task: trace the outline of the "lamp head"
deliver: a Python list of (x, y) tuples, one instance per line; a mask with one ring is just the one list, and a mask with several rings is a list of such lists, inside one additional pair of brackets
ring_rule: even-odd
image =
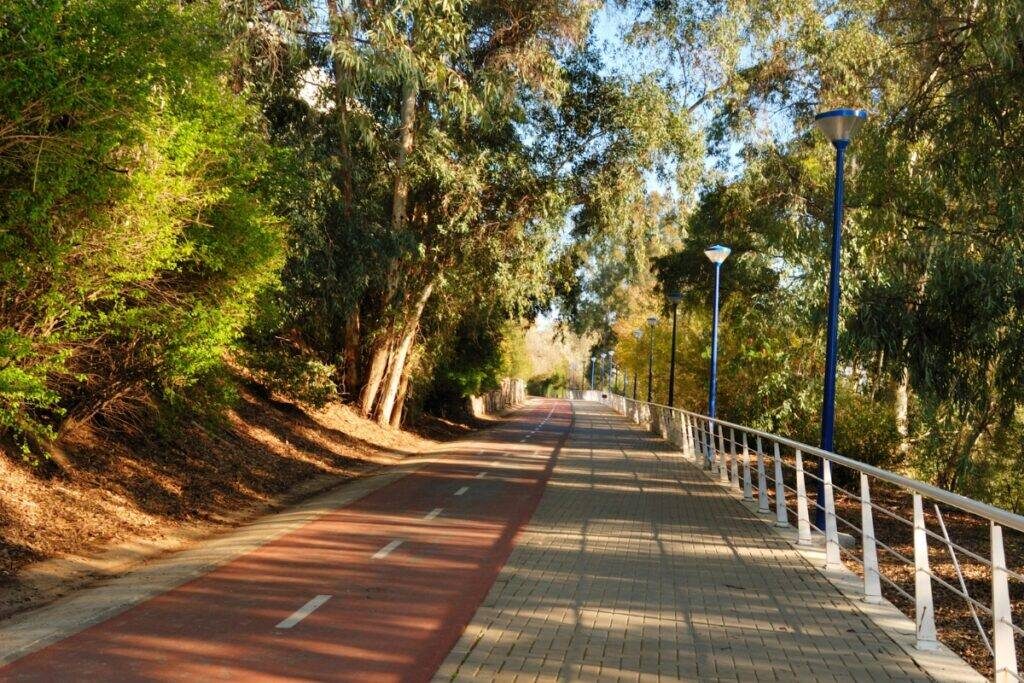
[(681, 292), (671, 292), (667, 297), (669, 301), (675, 305), (676, 304), (680, 303), (683, 298)]
[(847, 144), (856, 132), (867, 119), (867, 111), (862, 109), (842, 108), (823, 112), (816, 115), (814, 123), (817, 128), (834, 144), (842, 142)]
[(652, 328), (658, 322), (658, 318), (654, 316), (652, 316), (647, 319), (648, 326), (649, 324)]
[(595, 356), (591, 356), (590, 359), (591, 363), (592, 362), (596, 360), (596, 358)]
[(709, 260), (713, 263), (719, 266), (731, 253), (731, 249), (728, 247), (720, 244), (716, 244), (705, 250), (704, 253)]
[(611, 358), (612, 357), (615, 355), (615, 351), (613, 350), (611, 351), (609, 351), (608, 354)]
[(641, 329), (637, 329), (632, 332), (633, 336), (636, 340), (640, 340), (641, 339), (643, 335), (643, 331)]

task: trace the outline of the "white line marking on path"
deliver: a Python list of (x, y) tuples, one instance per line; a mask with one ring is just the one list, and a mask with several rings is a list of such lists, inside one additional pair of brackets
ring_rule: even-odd
[(454, 496), (461, 496), (466, 493), (469, 489), (469, 487), (467, 486), (463, 486), (455, 492)]
[(395, 539), (376, 552), (372, 557), (372, 559), (382, 559), (386, 557), (394, 550), (404, 542), (403, 539)]
[(276, 625), (277, 629), (290, 629), (296, 625), (329, 600), (333, 596), (329, 595), (317, 595), (296, 611), (291, 615)]
[(486, 472), (480, 472), (474, 477), (477, 479), (481, 479), (485, 477), (486, 476)]
[(428, 513), (422, 518), (425, 520), (433, 520), (443, 512), (443, 508), (435, 508)]

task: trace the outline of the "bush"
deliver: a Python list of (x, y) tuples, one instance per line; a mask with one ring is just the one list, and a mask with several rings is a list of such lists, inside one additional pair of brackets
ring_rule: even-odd
[(258, 292), (277, 280), (283, 253), (282, 226), (259, 188), (271, 158), (258, 125), (259, 112), (226, 84), (228, 36), (223, 33), (216, 3), (168, 3), (158, 0), (14, 0), (5, 4), (0, 36), (0, 192), (5, 198), (0, 205), (0, 428), (24, 445), (52, 437), (64, 419), (84, 420), (113, 409), (147, 405), (152, 396), (177, 405), (229, 400), (231, 390), (221, 391), (225, 360), (236, 348)]
[(534, 396), (553, 397), (561, 397), (565, 396), (568, 385), (568, 381), (565, 372), (557, 371), (552, 373), (544, 375), (536, 375), (530, 378), (527, 382), (527, 393)]
[(241, 358), (252, 374), (255, 380), (267, 388), (313, 407), (318, 408), (338, 398), (338, 390), (333, 378), (335, 368), (331, 365), (284, 350), (275, 350), (248, 351)]

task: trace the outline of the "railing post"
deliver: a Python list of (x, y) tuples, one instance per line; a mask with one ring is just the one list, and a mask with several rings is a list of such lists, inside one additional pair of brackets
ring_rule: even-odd
[(725, 445), (724, 429), (720, 423), (718, 426), (719, 452), (719, 480), (723, 483), (728, 483), (728, 464), (726, 458), (727, 452)]
[(913, 493), (914, 526), (915, 598), (915, 611), (917, 635), (917, 650), (934, 650), (938, 648), (936, 632), (926, 529), (921, 494)]
[(707, 468), (708, 464), (707, 445), (707, 441), (704, 429), (704, 422), (696, 416), (693, 419), (695, 444), (697, 449), (697, 454), (698, 464), (701, 469)]
[(695, 452), (695, 463), (703, 469), (706, 460), (704, 454), (704, 447), (700, 421), (696, 416), (691, 417), (691, 431), (694, 442)]
[(737, 445), (735, 439), (735, 433), (734, 428), (730, 427), (730, 446), (729, 451), (731, 455), (731, 483), (734, 489), (740, 489), (738, 467), (738, 458)]
[(778, 442), (774, 442), (774, 462), (776, 505), (776, 526), (781, 527), (788, 527), (788, 513), (786, 505), (785, 488), (783, 477), (782, 461)]
[(764, 458), (762, 447), (762, 441), (759, 435), (756, 441), (756, 450), (758, 481), (758, 512), (764, 514), (770, 513), (767, 491), (767, 483)]
[(688, 416), (681, 411), (679, 415), (680, 419), (680, 426), (681, 438), (684, 456), (692, 458), (691, 443), (689, 438), (688, 421)]
[(831, 462), (827, 459), (822, 459), (822, 469), (824, 482), (825, 498), (824, 504), (825, 510), (826, 567), (827, 568), (838, 568), (841, 564), (840, 550), (834, 500), (834, 491), (831, 472)]
[(713, 445), (709, 430), (710, 422), (698, 420), (698, 426), (700, 434), (700, 442), (701, 454), (703, 459), (702, 466), (710, 471), (714, 464), (714, 456)]
[(699, 454), (696, 447), (696, 443), (694, 425), (692, 417), (689, 415), (684, 415), (685, 423), (685, 429), (690, 448), (689, 453), (695, 464), (699, 458)]
[(1008, 575), (1006, 564), (1001, 526), (991, 523), (990, 532), (992, 575), (993, 646), (995, 674), (994, 679), (997, 683), (1006, 683), (1019, 680), (1012, 622), (1012, 607), (1009, 594)]
[(862, 541), (863, 552), (862, 557), (864, 576), (864, 586), (865, 602), (878, 605), (882, 600), (879, 568), (873, 522), (873, 514), (868, 476), (861, 472), (860, 479)]
[(753, 501), (752, 490), (751, 472), (750, 459), (750, 453), (748, 443), (748, 435), (744, 430), (743, 435), (743, 455), (744, 459), (743, 466), (743, 499), (747, 501)]
[(808, 501), (806, 493), (806, 485), (801, 451), (798, 448), (795, 452), (796, 478), (797, 500), (798, 534), (798, 545), (806, 546), (811, 544), (811, 537), (808, 507)]
[(707, 421), (707, 426), (705, 434), (707, 451), (706, 454), (708, 470), (713, 474), (716, 463), (716, 457), (714, 439), (714, 425), (709, 417)]

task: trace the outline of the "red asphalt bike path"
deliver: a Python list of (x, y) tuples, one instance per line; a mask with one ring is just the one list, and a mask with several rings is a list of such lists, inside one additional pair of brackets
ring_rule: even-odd
[[(535, 511), (558, 455), (572, 427), (572, 408), (568, 401), (540, 400), (469, 442), (455, 442), (437, 461), (225, 564), (207, 574), (0, 668), (0, 680), (90, 680), (119, 681), (188, 679), (429, 681), (467, 625), (512, 551), (516, 536)], [(277, 626), (318, 595), (331, 597), (290, 629)], [(380, 559), (373, 556), (397, 539), (403, 542)], [(431, 520), (424, 518), (438, 507), (444, 510)]]

